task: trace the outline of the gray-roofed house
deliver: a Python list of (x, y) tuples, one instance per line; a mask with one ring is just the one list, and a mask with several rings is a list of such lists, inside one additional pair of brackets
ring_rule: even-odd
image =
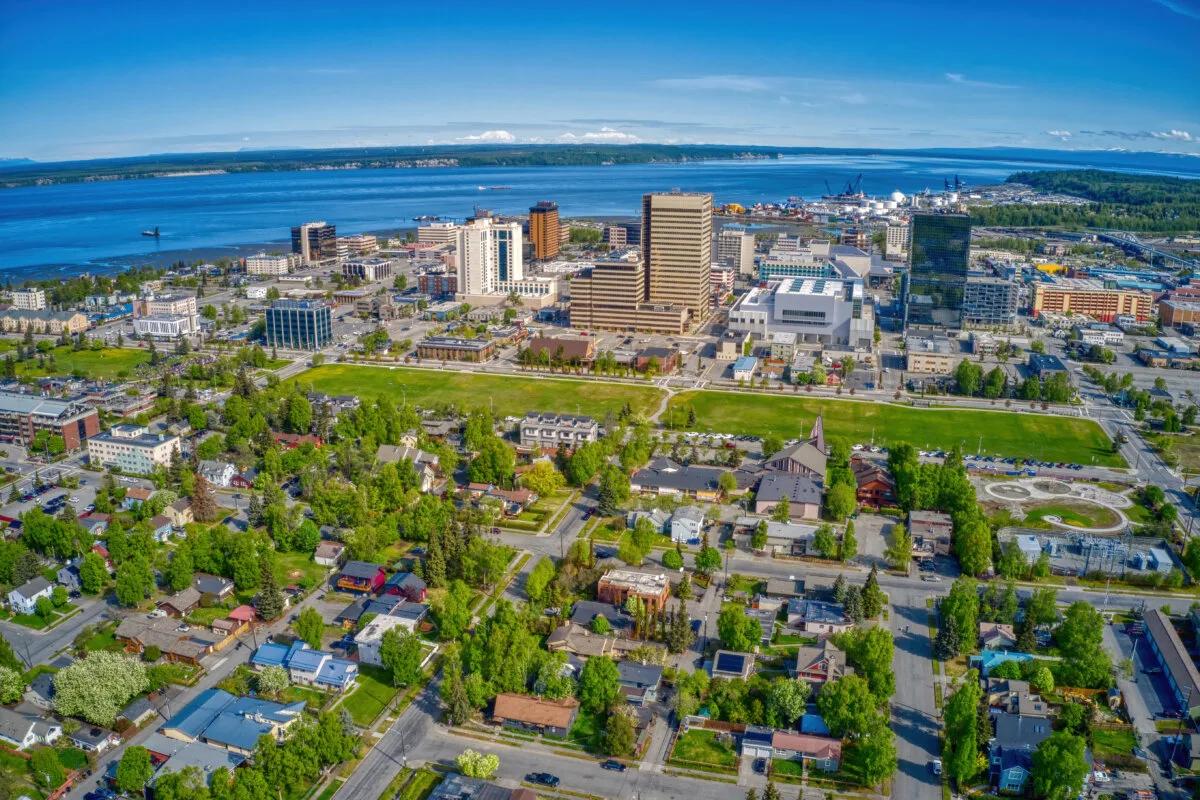
[(212, 485), (217, 487), (226, 488), (230, 486), (233, 478), (237, 473), (236, 467), (233, 463), (215, 460), (201, 460), (198, 465), (197, 473), (202, 476)]
[(619, 681), (622, 693), (628, 702), (635, 705), (639, 705), (656, 701), (663, 674), (663, 666), (655, 664), (643, 664), (626, 660), (618, 663)]
[(202, 593), (193, 586), (189, 586), (182, 590), (158, 603), (158, 608), (173, 617), (180, 618), (184, 617), (199, 605), (202, 597)]
[[(696, 465), (682, 465), (666, 457), (656, 457), (644, 468), (635, 472), (630, 481), (633, 492), (680, 497), (688, 497), (711, 502), (719, 500), (722, 494), (718, 479), (727, 471), (721, 468)], [(731, 472), (737, 484), (734, 495), (744, 494), (754, 482), (753, 474), (740, 470)]]
[(49, 720), (0, 706), (0, 740), (19, 750), (24, 750), (37, 744), (51, 744), (62, 736), (62, 727), (54, 720)]
[(607, 620), (612, 633), (618, 635), (629, 635), (633, 626), (632, 618), (622, 610), (610, 603), (584, 600), (576, 601), (570, 620), (575, 624), (591, 630), (593, 626), (593, 620), (597, 617), (603, 617)]
[(787, 625), (820, 636), (826, 636), (847, 631), (853, 626), (853, 622), (845, 613), (844, 607), (840, 604), (796, 598), (788, 601), (787, 614)]
[(224, 600), (234, 593), (234, 583), (229, 579), (204, 573), (196, 573), (193, 579), (193, 587), (203, 595), (211, 595), (220, 600)]
[(8, 594), (8, 601), (10, 606), (16, 613), (26, 615), (35, 613), (37, 600), (43, 597), (49, 599), (53, 590), (53, 585), (41, 575), (35, 577), (18, 587), (11, 590)]
[(777, 506), (785, 500), (788, 502), (788, 512), (791, 519), (819, 520), (823, 491), (820, 481), (804, 474), (774, 471), (763, 475), (756, 492), (754, 510), (758, 514), (772, 514)]
[(1159, 608), (1147, 610), (1145, 617), (1146, 637), (1154, 654), (1162, 666), (1168, 685), (1173, 693), (1177, 704), (1190, 718), (1200, 714), (1200, 673), (1170, 620)]
[(53, 673), (41, 672), (29, 684), (24, 696), (27, 701), (36, 706), (43, 709), (52, 709), (54, 692)]
[(650, 510), (634, 510), (629, 512), (626, 517), (626, 524), (629, 529), (635, 529), (638, 523), (642, 519), (647, 519), (657, 533), (667, 533), (672, 514), (662, 509), (652, 509)]
[(1000, 792), (1019, 794), (1023, 792), (1031, 772), (1033, 754), (1040, 743), (1051, 734), (1051, 722), (1043, 717), (1026, 717), (1005, 713), (994, 715), (995, 735), (988, 743), (989, 771), (992, 785)]
[(685, 543), (700, 539), (704, 528), (705, 515), (703, 510), (697, 506), (683, 506), (675, 511), (671, 518), (670, 526), (672, 542)]
[(86, 752), (102, 753), (117, 743), (119, 738), (115, 732), (104, 728), (85, 724), (81, 726), (72, 733), (67, 735), (68, 740), (77, 747)]

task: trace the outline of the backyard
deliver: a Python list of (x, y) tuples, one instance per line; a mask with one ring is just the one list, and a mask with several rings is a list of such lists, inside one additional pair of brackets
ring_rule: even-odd
[(389, 368), (335, 364), (316, 367), (303, 372), (293, 380), (301, 385), (332, 394), (352, 393), (364, 397), (382, 396), (395, 400), (405, 399), (416, 405), (430, 407), (450, 403), (466, 408), (487, 406), (498, 416), (522, 416), (530, 410), (584, 414), (602, 418), (609, 412), (618, 413), (627, 401), (635, 411), (648, 415), (656, 409), (662, 396), (661, 390), (648, 386), (565, 379), (494, 375), (450, 370), (418, 369), (401, 367)]
[(921, 449), (948, 449), (957, 445), (972, 453), (979, 449), (984, 454), (1119, 467), (1125, 462), (1111, 451), (1110, 439), (1094, 421), (1050, 415), (998, 411), (922, 409), (876, 402), (809, 398), (802, 396), (723, 392), (702, 390), (681, 392), (671, 399), (671, 406), (690, 405), (696, 412), (698, 430), (762, 436), (771, 433), (787, 438), (807, 435), (817, 415), (823, 415), (826, 436), (885, 445), (895, 442), (908, 442)]
[(391, 676), (386, 670), (366, 664), (360, 664), (356, 688), (342, 700), (341, 705), (350, 715), (355, 724), (361, 727), (369, 727), (400, 690), (392, 685)]
[(721, 771), (736, 771), (737, 756), (730, 741), (722, 741), (717, 731), (700, 729), (692, 729), (680, 734), (676, 740), (669, 762), (678, 766)]

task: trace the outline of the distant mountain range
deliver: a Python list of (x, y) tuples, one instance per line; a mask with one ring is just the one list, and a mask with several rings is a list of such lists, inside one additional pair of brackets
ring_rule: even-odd
[(41, 163), (22, 158), (0, 159), (0, 188), (80, 182), (135, 179), (185, 173), (220, 172), (287, 171), (314, 169), (341, 169), (591, 165), (771, 158), (806, 155), (885, 156), (1028, 162), (1034, 164), (1085, 166), (1131, 171), (1162, 172), (1200, 176), (1200, 158), (1186, 154), (1108, 150), (1056, 150), (1005, 147), (979, 148), (890, 149), (752, 146), (748, 145), (589, 145), (563, 144), (555, 145), (465, 145), (269, 150), (184, 154), (164, 154), (112, 159)]

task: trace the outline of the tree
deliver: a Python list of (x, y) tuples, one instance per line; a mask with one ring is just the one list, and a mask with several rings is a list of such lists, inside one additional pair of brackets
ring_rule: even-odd
[(737, 489), (737, 481), (734, 475), (730, 472), (726, 471), (721, 473), (718, 479), (718, 487), (724, 497), (730, 497)]
[(761, 635), (761, 629), (757, 619), (748, 616), (741, 605), (734, 604), (728, 604), (721, 609), (717, 622), (718, 632), (723, 645), (727, 649), (738, 652), (751, 652), (759, 642)]
[(565, 479), (550, 460), (540, 460), (534, 462), (530, 467), (521, 477), (520, 481), (522, 486), (529, 489), (542, 497), (549, 497), (565, 485)]
[(277, 619), (282, 615), (284, 608), (284, 599), (282, 593), (277, 584), (273, 570), (269, 560), (265, 560), (262, 565), (261, 572), (260, 590), (256, 600), (256, 608), (259, 615), (263, 620), (270, 621)]
[(18, 672), (23, 672), (26, 666), (18, 659), (6, 637), (0, 634), (0, 666), (6, 667)]
[(953, 537), (954, 547), (963, 573), (970, 576), (984, 575), (991, 565), (991, 530), (985, 521), (976, 512), (961, 524), (956, 523)]
[(719, 568), (721, 564), (721, 556), (720, 551), (713, 547), (709, 546), (709, 542), (707, 532), (702, 535), (701, 551), (696, 555), (694, 562), (696, 571), (702, 575), (708, 575)]
[(1062, 622), (1055, 632), (1055, 641), (1058, 646), (1062, 659), (1057, 665), (1058, 680), (1061, 685), (1084, 688), (1103, 688), (1109, 685), (1111, 678), (1111, 660), (1102, 643), (1104, 622), (1099, 610), (1080, 600), (1069, 606)]
[(154, 574), (144, 554), (139, 553), (125, 560), (118, 566), (114, 593), (117, 600), (121, 605), (128, 607), (136, 606), (152, 594), (154, 587)]
[(962, 639), (955, 617), (949, 616), (944, 618), (933, 643), (933, 652), (934, 658), (943, 661), (947, 661), (955, 657), (962, 650)]
[(955, 580), (947, 597), (942, 600), (940, 607), (940, 615), (944, 625), (947, 618), (953, 618), (965, 650), (969, 652), (974, 651), (974, 644), (978, 628), (979, 602), (975, 579), (964, 576)]
[(592, 632), (598, 635), (605, 635), (611, 631), (611, 626), (608, 620), (604, 615), (598, 614), (592, 619), (590, 627)]
[(891, 632), (884, 627), (857, 629), (848, 633), (842, 643), (845, 647), (848, 659), (867, 682), (871, 691), (880, 702), (884, 702), (895, 692), (895, 679), (892, 666), (894, 653), (894, 646)]
[(293, 624), (296, 635), (314, 649), (320, 649), (324, 631), (324, 623), (321, 615), (315, 608), (309, 607), (302, 610)]
[(905, 525), (897, 523), (892, 528), (890, 536), (891, 540), (885, 552), (887, 558), (893, 569), (907, 573), (911, 562), (913, 541)]
[(443, 597), (433, 605), (434, 617), (438, 625), (439, 637), (444, 640), (454, 641), (462, 638), (470, 627), (471, 617), (470, 602), (474, 593), (462, 580), (454, 580)]
[(1034, 752), (1030, 776), (1033, 792), (1037, 797), (1049, 800), (1069, 800), (1078, 796), (1089, 769), (1085, 756), (1085, 743), (1083, 738), (1064, 731), (1057, 731), (1042, 741)]
[(794, 723), (804, 713), (810, 691), (809, 683), (782, 676), (773, 681), (769, 690), (767, 706), (768, 722), (771, 726), (781, 728), (790, 728)]
[(857, 542), (854, 523), (853, 521), (848, 521), (843, 535), (839, 552), (839, 558), (844, 562), (853, 559), (857, 553)]
[(877, 717), (871, 722), (863, 735), (851, 743), (846, 755), (847, 760), (855, 763), (864, 785), (875, 786), (895, 772), (898, 763), (893, 732), (882, 717)]
[(444, 698), (446, 709), (446, 718), (450, 725), (462, 725), (470, 719), (472, 712), (472, 708), (466, 691), (461, 673), (456, 672), (450, 676)]
[(1057, 590), (1050, 588), (1040, 588), (1034, 590), (1026, 605), (1026, 617), (1035, 624), (1052, 624), (1058, 621), (1057, 596)]
[(878, 584), (877, 568), (873, 565), (862, 591), (864, 617), (868, 619), (874, 619), (882, 613), (887, 598)]
[(669, 652), (677, 654), (686, 651), (694, 640), (694, 635), (691, 629), (689, 618), (687, 611), (686, 601), (681, 601), (677, 610), (672, 615), (665, 635), (665, 639)]
[(542, 601), (550, 582), (554, 577), (556, 572), (554, 563), (551, 558), (542, 558), (531, 571), (526, 581), (525, 588), (526, 593), (531, 601), (538, 603)]
[(468, 749), (456, 757), (456, 763), (460, 771), (464, 776), (481, 779), (488, 779), (495, 773), (499, 766), (500, 761), (498, 756), (494, 754), (484, 754)]
[(81, 590), (88, 594), (98, 594), (102, 589), (108, 577), (108, 573), (104, 560), (99, 554), (90, 551), (83, 556), (79, 566)]
[(620, 468), (611, 464), (605, 466), (601, 472), (598, 491), (598, 510), (600, 514), (607, 516), (618, 513), (622, 504), (628, 500), (630, 495), (630, 481), (628, 475)]
[(602, 744), (604, 753), (610, 756), (625, 756), (632, 755), (636, 741), (636, 713), (630, 705), (622, 705), (613, 710), (609, 715), (606, 722)]
[(573, 695), (575, 691), (575, 682), (566, 669), (567, 661), (567, 654), (561, 651), (552, 654), (543, 661), (534, 684), (534, 692), (550, 700), (560, 700)]
[(839, 521), (844, 519), (854, 512), (857, 502), (855, 486), (844, 483), (839, 483), (832, 486), (826, 494), (826, 510), (832, 519)]
[(203, 475), (197, 473), (191, 499), (192, 512), (197, 521), (206, 522), (214, 520), (219, 516), (220, 512), (213, 489), (208, 481)]
[(762, 794), (762, 800), (781, 800), (781, 797), (777, 787), (769, 778)]
[(384, 667), (391, 671), (393, 685), (399, 687), (410, 686), (421, 679), (421, 671), (422, 649), (418, 637), (413, 633), (393, 626), (384, 633), (380, 646), (380, 659)]
[(683, 564), (683, 557), (677, 549), (666, 549), (662, 555), (662, 563), (665, 568), (675, 570), (682, 568)]
[(822, 524), (817, 529), (813, 537), (813, 548), (820, 557), (825, 558), (832, 558), (836, 556), (837, 550), (837, 541), (833, 534), (832, 529), (828, 524)]
[(289, 678), (288, 673), (283, 667), (271, 665), (262, 668), (257, 674), (255, 680), (256, 689), (260, 694), (277, 695), (287, 689), (289, 685)]
[(166, 571), (166, 580), (168, 585), (173, 592), (182, 591), (192, 584), (194, 575), (194, 564), (191, 549), (186, 546), (177, 548), (171, 559)]
[(144, 747), (138, 746), (132, 746), (127, 748), (118, 765), (115, 782), (118, 789), (124, 792), (142, 794), (147, 783), (152, 776), (154, 771), (148, 750)]
[(769, 433), (762, 438), (762, 453), (764, 457), (768, 457), (774, 455), (782, 450), (784, 446), (784, 440), (778, 434)]
[(979, 744), (976, 740), (978, 715), (977, 711), (982, 695), (977, 671), (970, 670), (958, 689), (945, 704), (944, 721), (946, 734), (943, 745), (943, 761), (947, 774), (960, 787), (965, 787), (977, 770)]
[(468, 476), (474, 482), (510, 487), (515, 466), (515, 455), (511, 447), (498, 437), (492, 435), (484, 438), (477, 454), (468, 466)]
[(872, 693), (866, 679), (857, 675), (847, 675), (824, 684), (817, 696), (817, 707), (834, 737), (842, 737), (860, 735), (869, 729), (872, 720), (878, 716), (879, 702)]
[(612, 708), (621, 697), (619, 672), (614, 661), (606, 656), (588, 658), (581, 672), (579, 681), (578, 694), (581, 705), (585, 710), (594, 713), (603, 713)]
[(50, 598), (43, 596), (37, 598), (35, 602), (36, 614), (44, 621), (48, 622), (54, 617), (54, 604)]
[(26, 686), (25, 680), (20, 672), (5, 666), (0, 666), (0, 703), (11, 704), (18, 702), (24, 694)]
[(765, 548), (768, 541), (768, 527), (766, 521), (764, 520), (758, 523), (751, 535), (751, 547), (755, 550), (761, 550)]
[(62, 785), (65, 778), (65, 772), (55, 749), (51, 747), (42, 747), (33, 751), (30, 759), (29, 768), (37, 784), (46, 789), (55, 789)]
[(956, 368), (954, 374), (957, 392), (962, 395), (972, 396), (979, 393), (982, 383), (982, 367), (964, 358)]
[(776, 504), (771, 511), (772, 520), (777, 522), (786, 523), (790, 521), (790, 500), (786, 497), (782, 497)]
[(1030, 686), (1037, 692), (1042, 695), (1052, 692), (1055, 688), (1055, 682), (1052, 670), (1044, 664), (1039, 664), (1032, 671), (1029, 678)]
[(146, 690), (149, 685), (145, 665), (135, 657), (104, 651), (97, 651), (59, 671), (54, 678), (54, 705), (56, 712), (63, 716), (77, 716), (97, 725), (111, 727), (118, 712), (135, 696)]

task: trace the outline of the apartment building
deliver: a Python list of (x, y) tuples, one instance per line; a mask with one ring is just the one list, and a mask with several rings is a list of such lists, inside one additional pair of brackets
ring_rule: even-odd
[(167, 467), (175, 454), (181, 453), (180, 437), (149, 433), (147, 427), (136, 425), (116, 425), (108, 433), (95, 435), (87, 440), (88, 459), (91, 464), (104, 468), (115, 467), (124, 472), (138, 474), (149, 474), (157, 467)]
[(47, 300), (45, 290), (41, 288), (34, 287), (30, 288), (18, 289), (12, 291), (12, 305), (14, 309), (36, 311), (47, 309)]
[(599, 425), (597, 421), (587, 416), (528, 412), (519, 425), (520, 444), (525, 447), (540, 447), (555, 448), (562, 444), (571, 450), (585, 443), (597, 441), (599, 434)]
[(560, 225), (559, 212), (557, 204), (549, 201), (541, 201), (529, 209), (529, 235), (534, 259), (540, 261), (550, 260), (558, 255), (560, 248)]
[(57, 399), (15, 392), (0, 391), (0, 441), (19, 443), (28, 447), (37, 431), (46, 430), (52, 435), (62, 436), (68, 451), (78, 450), (88, 438), (100, 432), (97, 409), (78, 401)]
[(1094, 279), (1074, 279), (1064, 278), (1051, 283), (1039, 283), (1035, 285), (1032, 311), (1035, 317), (1044, 313), (1073, 314), (1085, 315), (1104, 322), (1112, 322), (1120, 315), (1132, 316), (1141, 323), (1150, 320), (1153, 303), (1153, 295), (1145, 291), (1106, 287), (1102, 281)]
[(754, 235), (743, 228), (727, 227), (720, 231), (717, 237), (717, 262), (743, 276), (753, 276), (756, 243)]
[(272, 277), (286, 275), (301, 265), (301, 257), (296, 254), (268, 254), (264, 252), (247, 257), (245, 261), (247, 274)]

